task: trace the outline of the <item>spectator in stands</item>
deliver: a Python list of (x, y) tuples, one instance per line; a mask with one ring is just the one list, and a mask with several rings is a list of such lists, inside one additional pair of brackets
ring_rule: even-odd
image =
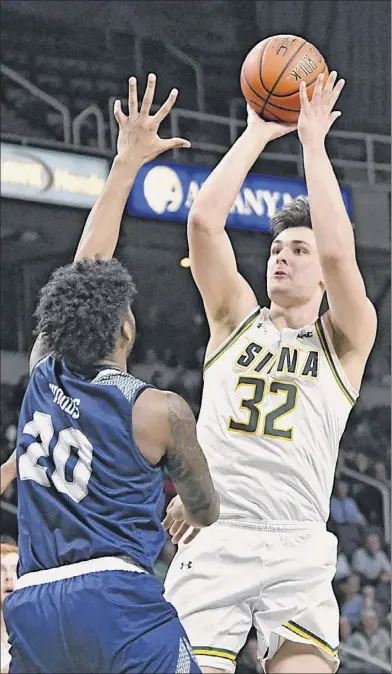
[(374, 465), (372, 473), (372, 475), (375, 479), (384, 484), (389, 485), (389, 481), (388, 477), (385, 463), (381, 461), (377, 461)]
[(355, 641), (355, 636), (352, 631), (350, 620), (345, 616), (341, 616), (339, 624), (340, 626), (340, 644), (342, 649), (339, 653), (341, 664), (339, 670), (339, 674), (348, 674), (361, 671), (361, 667), (362, 661), (349, 655), (344, 652), (344, 647), (353, 648)]
[(335, 582), (343, 580), (348, 578), (352, 573), (351, 567), (348, 561), (347, 556), (341, 549), (340, 541), (338, 541), (338, 552), (336, 569), (336, 573), (334, 579)]
[(13, 543), (1, 543), (1, 582), (0, 591), (1, 613), (1, 674), (8, 674), (10, 659), (8, 637), (3, 616), (3, 601), (15, 588), (17, 576), (16, 571), (18, 560), (18, 553), (17, 546)]
[(385, 618), (385, 611), (382, 605), (377, 601), (376, 596), (376, 588), (372, 585), (367, 585), (362, 588), (362, 595), (364, 598), (364, 610), (374, 610), (380, 623)]
[(363, 452), (358, 452), (356, 456), (356, 466), (358, 471), (362, 474), (368, 474), (370, 470), (370, 458)]
[(376, 533), (372, 533), (367, 536), (365, 547), (361, 547), (353, 554), (352, 565), (354, 572), (359, 574), (369, 581), (373, 582), (380, 581), (389, 583), (392, 577), (391, 572), (392, 568), (389, 559), (381, 547), (380, 536)]
[[(362, 633), (359, 632), (353, 635), (352, 646), (367, 655), (377, 658), (387, 664), (388, 664), (390, 656), (391, 641), (390, 636), (385, 628), (379, 626), (376, 612), (370, 609), (362, 611), (361, 617)], [(372, 674), (381, 674), (382, 670), (373, 665), (363, 662), (361, 665), (361, 672)]]
[(353, 498), (348, 496), (348, 487), (347, 483), (343, 481), (338, 481), (336, 489), (336, 494), (331, 499), (331, 516), (335, 523), (339, 524), (348, 523), (353, 523), (364, 524), (364, 519), (360, 511), (356, 502)]
[(343, 601), (341, 609), (341, 616), (348, 618), (352, 627), (356, 627), (359, 625), (361, 612), (364, 610), (365, 603), (364, 598), (360, 593), (360, 579), (358, 575), (351, 575), (342, 587), (343, 593)]

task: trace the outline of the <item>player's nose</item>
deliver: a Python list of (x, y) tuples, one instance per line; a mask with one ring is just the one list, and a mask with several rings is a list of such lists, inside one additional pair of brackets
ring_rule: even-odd
[(288, 261), (287, 249), (282, 249), (277, 255), (276, 259), (277, 261), (277, 265), (282, 264), (287, 265)]

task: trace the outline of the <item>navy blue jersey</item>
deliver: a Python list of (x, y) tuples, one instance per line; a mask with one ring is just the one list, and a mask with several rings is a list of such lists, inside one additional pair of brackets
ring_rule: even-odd
[(135, 443), (132, 430), (132, 409), (137, 397), (149, 386), (121, 370), (107, 367), (88, 375), (72, 372), (63, 361), (48, 356), (35, 367), (29, 382), (20, 413), (17, 443), (19, 550), (19, 575), (102, 556), (127, 555), (150, 573), (165, 540), (161, 520), (164, 499), (162, 469), (153, 466), (142, 456)]

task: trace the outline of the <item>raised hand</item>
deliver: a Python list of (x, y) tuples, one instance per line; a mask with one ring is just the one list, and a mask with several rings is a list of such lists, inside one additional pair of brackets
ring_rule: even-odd
[(324, 76), (322, 74), (318, 77), (311, 101), (309, 101), (305, 85), (302, 81), (300, 85), (300, 92), (301, 110), (298, 122), (298, 135), (302, 144), (310, 144), (319, 142), (323, 143), (326, 135), (334, 122), (340, 117), (341, 111), (332, 111), (346, 82), (342, 78), (335, 84), (337, 76), (336, 71), (332, 71), (324, 88), (323, 85)]
[(177, 88), (172, 90), (167, 100), (154, 115), (149, 114), (154, 97), (157, 77), (153, 74), (149, 74), (146, 89), (139, 113), (138, 106), (137, 81), (134, 76), (129, 79), (129, 116), (125, 115), (122, 109), (120, 100), (116, 100), (114, 106), (114, 115), (119, 127), (119, 133), (117, 143), (117, 156), (124, 163), (133, 162), (142, 165), (168, 150), (175, 148), (187, 148), (191, 146), (190, 142), (182, 138), (161, 139), (158, 134), (160, 124), (170, 112), (176, 100), (178, 93)]
[(183, 541), (186, 544), (193, 540), (200, 531), (200, 529), (193, 527), (187, 523), (187, 511), (179, 495), (177, 495), (170, 503), (167, 508), (166, 515), (162, 523), (163, 528), (169, 531), (169, 533), (172, 537), (173, 544), (178, 544), (180, 540), (189, 529), (191, 530)]
[(297, 128), (297, 124), (290, 124), (263, 120), (247, 103), (247, 109), (248, 117), (247, 124), (249, 128), (257, 133), (259, 133), (265, 137), (267, 136), (269, 141), (283, 136), (293, 131)]

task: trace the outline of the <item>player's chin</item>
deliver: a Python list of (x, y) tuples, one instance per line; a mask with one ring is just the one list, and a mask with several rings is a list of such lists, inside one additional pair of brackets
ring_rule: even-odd
[(293, 289), (291, 279), (286, 276), (278, 277), (273, 277), (269, 280), (267, 289), (270, 300), (274, 301), (273, 295), (284, 295), (291, 294)]

